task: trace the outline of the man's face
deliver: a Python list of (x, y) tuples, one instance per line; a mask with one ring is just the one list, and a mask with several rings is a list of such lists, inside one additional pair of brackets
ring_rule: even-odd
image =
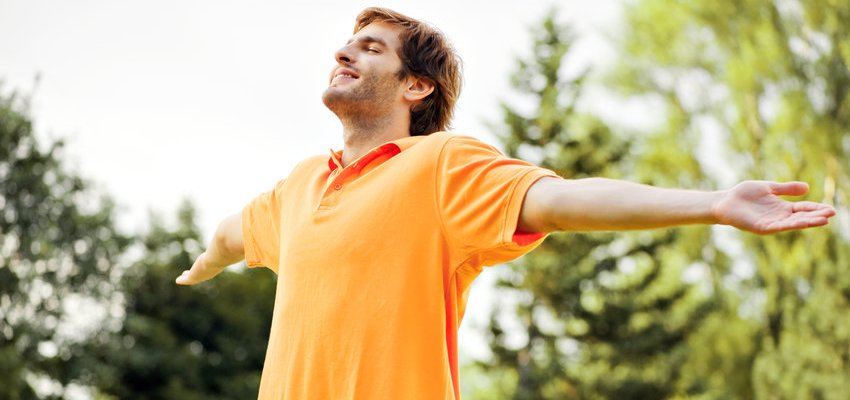
[(370, 24), (359, 31), (341, 48), (335, 54), (337, 64), (331, 71), (329, 85), (323, 95), (323, 100), (326, 106), (339, 116), (376, 117), (390, 108), (403, 102), (404, 81), (398, 77), (402, 64), (398, 54), (401, 44), (399, 38), (401, 28), (394, 25), (379, 22)]

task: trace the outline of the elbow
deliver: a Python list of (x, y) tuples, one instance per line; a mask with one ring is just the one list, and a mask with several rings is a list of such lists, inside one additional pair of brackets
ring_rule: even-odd
[(237, 221), (232, 218), (221, 222), (217, 228), (214, 240), (214, 244), (221, 253), (225, 254), (230, 258), (241, 258), (244, 254), (244, 245), (241, 232), (241, 219)]
[(217, 244), (221, 251), (232, 257), (240, 257), (244, 255), (244, 250), (243, 243), (239, 240), (225, 236), (218, 238)]

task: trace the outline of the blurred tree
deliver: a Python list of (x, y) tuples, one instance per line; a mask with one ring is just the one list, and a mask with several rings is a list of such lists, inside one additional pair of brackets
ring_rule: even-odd
[[(622, 65), (618, 66), (615, 85), (663, 106), (670, 122), (663, 129), (697, 133), (690, 139), (695, 143), (713, 143), (723, 151), (702, 154), (707, 163), (731, 167), (736, 179), (804, 180), (813, 184), (808, 198), (833, 204), (840, 209), (833, 227), (764, 237), (737, 233), (745, 245), (734, 251), (737, 273), (725, 276), (725, 287), (736, 286), (743, 299), (738, 312), (757, 327), (752, 342), (737, 340), (756, 354), (751, 370), (740, 372), (752, 377), (750, 391), (733, 396), (763, 399), (844, 399), (850, 391), (850, 236), (847, 217), (850, 138), (850, 8), (850, 2), (823, 0), (747, 0), (738, 2), (641, 0), (629, 6)], [(689, 122), (685, 128), (676, 125), (678, 118)], [(730, 344), (736, 339), (720, 330)], [(706, 371), (697, 369), (682, 373), (697, 374)]]
[(82, 356), (81, 344), (89, 334), (76, 323), (81, 319), (106, 319), (109, 301), (114, 294), (120, 273), (114, 266), (131, 240), (114, 229), (112, 202), (107, 198), (97, 199), (80, 177), (68, 171), (61, 161), (62, 142), (42, 146), (33, 133), (32, 122), (27, 112), (28, 100), (17, 95), (0, 94), (0, 399), (60, 398), (67, 386), (80, 376), (82, 364), (74, 362)]
[(104, 393), (120, 399), (243, 399), (256, 397), (270, 327), (276, 281), (269, 270), (249, 270), (242, 272), (225, 271), (215, 279), (196, 286), (177, 286), (174, 281), (181, 268), (188, 268), (201, 249), (201, 237), (195, 222), (195, 211), (187, 202), (180, 208), (177, 228), (171, 231), (154, 218), (150, 232), (142, 239), (144, 249), (140, 260), (129, 269), (123, 280), (126, 309), (123, 327), (117, 335), (106, 335), (89, 351), (99, 357), (101, 366), (93, 375), (93, 383)]
[[(708, 264), (724, 269), (729, 260), (713, 246), (708, 227), (693, 227), (626, 234), (554, 234), (539, 248), (515, 263), (511, 271), (499, 281), (500, 290), (519, 299), (516, 311), (523, 333), (520, 347), (510, 341), (511, 329), (503, 327), (498, 309), (489, 323), (493, 360), (479, 365), (490, 375), (513, 377), (515, 384), (494, 395), (514, 399), (630, 399), (663, 398), (682, 392), (682, 372), (691, 364), (689, 345), (713, 314), (722, 310), (720, 299), (715, 295)], [(637, 180), (656, 185), (706, 187), (700, 164), (690, 156), (696, 144), (679, 135), (685, 122), (680, 118), (670, 119), (669, 135), (648, 142), (643, 148), (622, 136), (614, 135), (602, 120), (577, 110), (587, 72), (565, 78), (564, 62), (574, 41), (565, 27), (558, 25), (552, 12), (535, 33), (531, 60), (521, 60), (512, 81), (518, 92), (535, 106), (532, 113), (523, 113), (506, 103), (502, 107), (506, 127), (501, 138), (508, 156), (521, 157), (570, 178), (601, 176)], [(704, 276), (704, 282), (683, 281), (684, 274)]]

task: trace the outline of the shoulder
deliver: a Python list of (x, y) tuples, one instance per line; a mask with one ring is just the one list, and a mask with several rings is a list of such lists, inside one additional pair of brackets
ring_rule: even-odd
[(414, 136), (398, 142), (402, 150), (402, 154), (407, 154), (402, 159), (415, 164), (419, 167), (443, 169), (450, 168), (459, 164), (478, 163), (482, 161), (488, 161), (505, 157), (498, 149), (474, 137), (450, 132), (440, 131), (424, 136)]
[(294, 182), (302, 182), (313, 178), (318, 174), (326, 173), (329, 169), (328, 165), (329, 159), (329, 155), (315, 155), (302, 160), (295, 165), (290, 171), (286, 177), (278, 181), (275, 186), (274, 191), (280, 193), (283, 191)]
[(302, 160), (297, 163), (290, 172), (288, 178), (289, 179), (305, 174), (309, 174), (311, 175), (317, 172), (324, 172), (328, 170), (330, 157), (329, 155), (315, 155)]
[(439, 158), (442, 159), (448, 158), (453, 159), (480, 158), (478, 157), (491, 158), (500, 158), (505, 157), (503, 153), (495, 147), (482, 141), (475, 137), (459, 134), (440, 132), (440, 144)]
[(428, 153), (436, 152), (441, 157), (458, 153), (470, 153), (474, 154), (483, 152), (493, 155), (502, 156), (502, 153), (497, 148), (471, 136), (443, 131), (439, 131), (425, 136), (416, 137), (416, 146)]

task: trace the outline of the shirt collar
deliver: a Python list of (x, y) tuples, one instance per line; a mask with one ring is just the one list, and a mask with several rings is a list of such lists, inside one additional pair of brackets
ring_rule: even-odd
[[(352, 163), (350, 167), (356, 169), (361, 169), (377, 158), (383, 155), (389, 155), (388, 159), (396, 155), (412, 146), (425, 136), (411, 136), (385, 143), (371, 150)], [(339, 168), (342, 168), (342, 158), (343, 150), (336, 150), (330, 149), (330, 156), (328, 162), (329, 171), (332, 172)]]

